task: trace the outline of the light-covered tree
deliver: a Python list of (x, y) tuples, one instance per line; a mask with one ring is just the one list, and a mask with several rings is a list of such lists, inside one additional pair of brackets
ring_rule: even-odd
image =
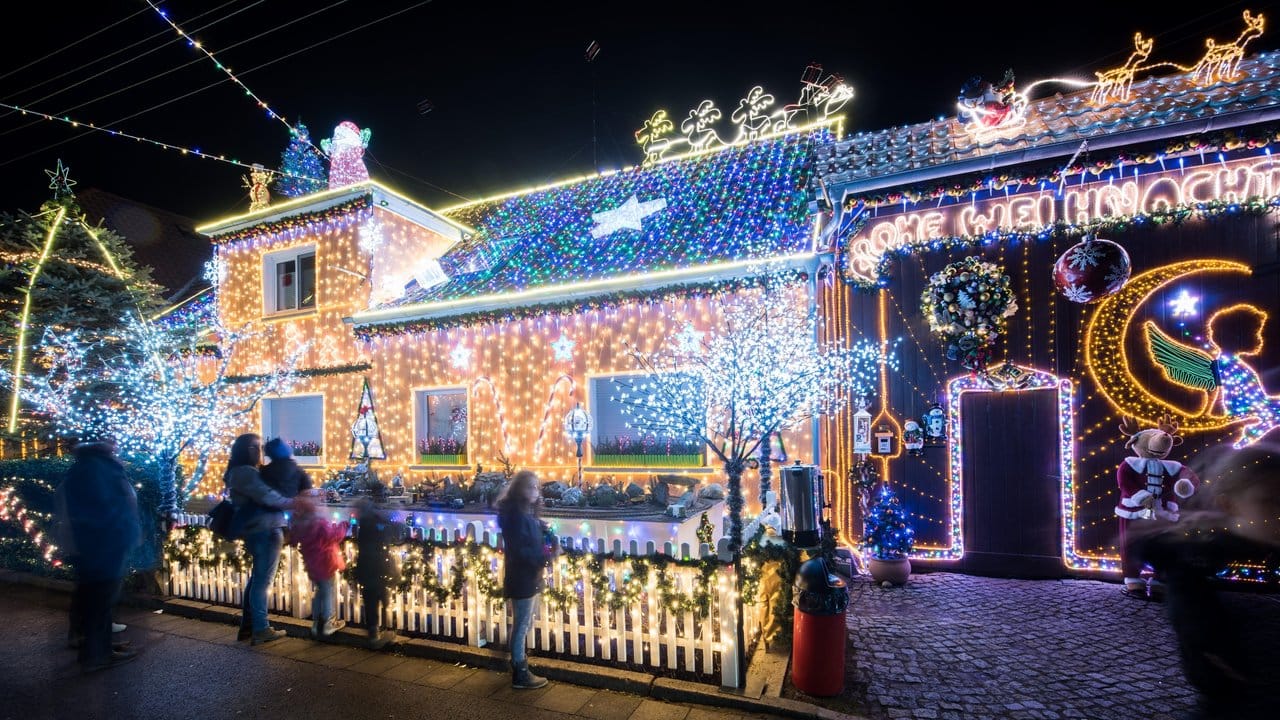
[[(818, 318), (805, 285), (791, 273), (775, 271), (766, 275), (762, 287), (741, 291), (724, 302), (717, 326), (700, 331), (688, 326), (653, 353), (645, 353), (630, 345), (627, 350), (643, 374), (639, 379), (618, 379), (615, 401), (621, 403), (631, 425), (642, 431), (674, 438), (699, 437), (723, 465), (728, 487), (728, 548), (739, 565), (743, 539), (743, 498), (741, 482), (747, 463), (765, 439), (817, 416), (837, 412), (848, 397), (871, 395), (882, 365), (897, 365), (890, 345), (865, 341), (848, 346), (818, 342)], [(739, 606), (739, 630), (743, 625)]]
[[(174, 323), (142, 319), (132, 313), (124, 319), (119, 336), (105, 340), (87, 336), (79, 330), (46, 330), (38, 358), (46, 373), (28, 376), (22, 398), (49, 417), (60, 434), (73, 438), (102, 432), (115, 436), (122, 455), (155, 467), (160, 517), (169, 517), (180, 510), (205, 474), (211, 456), (225, 449), (264, 395), (289, 391), (297, 377), (296, 364), (306, 345), (296, 347), (274, 372), (260, 377), (231, 377), (227, 372), (238, 348), (244, 347), (250, 331), (221, 327), (212, 311), (190, 322)], [(192, 473), (178, 483), (179, 464), (184, 456), (191, 459)]]

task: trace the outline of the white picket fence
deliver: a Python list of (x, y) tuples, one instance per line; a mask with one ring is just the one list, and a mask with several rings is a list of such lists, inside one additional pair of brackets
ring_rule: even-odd
[[(692, 612), (672, 613), (660, 603), (655, 571), (634, 605), (610, 610), (606, 598), (597, 597), (587, 570), (569, 573), (567, 559), (562, 554), (547, 571), (547, 587), (572, 591), (578, 599), (574, 607), (551, 609), (544, 595), (538, 598), (533, 629), (526, 640), (531, 651), (595, 662), (684, 671), (711, 680), (718, 669), (722, 686), (738, 687), (735, 575), (732, 564), (722, 564), (715, 573), (708, 615), (699, 618)], [(511, 604), (484, 596), (474, 575), (466, 572), (462, 595), (439, 603), (431, 593), (416, 585), (402, 592), (393, 587), (380, 625), (406, 634), (464, 642), (473, 646), (508, 644)], [(235, 571), (227, 562), (208, 566), (169, 567), (169, 591), (173, 596), (239, 606), (248, 573)], [(296, 547), (286, 545), (268, 595), (270, 610), (300, 618), (310, 616), (312, 587)], [(651, 542), (644, 548), (616, 541), (609, 547), (602, 539), (585, 548), (620, 559), (602, 558), (603, 569), (612, 586), (620, 589), (631, 572), (630, 561), (622, 555), (652, 555), (660, 550), (669, 557), (710, 557), (716, 553), (708, 545), (655, 548)], [(480, 531), (478, 523), (462, 532), (415, 527), (415, 537), (441, 541), (475, 540), (496, 549), (492, 562), (496, 578), (501, 578), (501, 535)], [(357, 586), (337, 576), (337, 615), (352, 624), (364, 624), (365, 612)], [(669, 564), (666, 569), (677, 592), (690, 593), (700, 579), (698, 568)], [(766, 608), (759, 604), (744, 607), (744, 636), (750, 643), (759, 633)], [(456, 555), (451, 551), (433, 553), (435, 577), (449, 579)], [(216, 541), (211, 534), (202, 534), (206, 552), (214, 552)], [(398, 571), (406, 545), (391, 551)], [(204, 516), (192, 516), (191, 525), (203, 525)]]

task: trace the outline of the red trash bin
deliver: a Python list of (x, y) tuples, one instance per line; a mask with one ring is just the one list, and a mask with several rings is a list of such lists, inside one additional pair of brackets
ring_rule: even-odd
[(797, 690), (813, 696), (834, 696), (842, 693), (844, 685), (846, 636), (845, 616), (848, 602), (847, 588), (843, 580), (828, 572), (823, 558), (814, 558), (801, 565), (794, 587), (793, 647), (791, 669), (792, 681)]

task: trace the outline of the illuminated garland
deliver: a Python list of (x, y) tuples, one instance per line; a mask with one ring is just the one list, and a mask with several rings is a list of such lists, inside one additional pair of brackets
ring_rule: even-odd
[(30, 541), (37, 549), (45, 562), (56, 568), (62, 566), (62, 560), (54, 557), (58, 552), (58, 548), (48, 538), (44, 529), (50, 519), (50, 515), (31, 510), (25, 506), (12, 487), (0, 488), (0, 521), (10, 521), (21, 527)]
[(855, 195), (845, 199), (845, 210), (854, 210), (860, 205), (872, 208), (948, 198), (960, 198), (984, 191), (992, 191), (1038, 185), (1056, 185), (1066, 178), (1087, 173), (1097, 176), (1112, 170), (1122, 171), (1127, 167), (1158, 165), (1165, 171), (1167, 162), (1180, 162), (1179, 158), (1195, 154), (1266, 148), (1272, 142), (1280, 142), (1280, 127), (1272, 126), (1260, 129), (1246, 136), (1234, 131), (1185, 137), (1168, 141), (1162, 149), (1118, 153), (1111, 157), (1087, 163), (1077, 162), (1067, 166), (1046, 166), (1016, 175), (1010, 172), (975, 175), (945, 184), (894, 189), (867, 195)]
[(309, 234), (316, 232), (316, 225), (335, 222), (357, 211), (372, 209), (372, 194), (367, 194), (322, 210), (301, 213), (270, 222), (258, 224), (229, 233), (210, 235), (210, 241), (214, 246), (223, 245), (260, 236), (269, 236)]
[[(368, 362), (336, 366), (310, 368), (294, 371), (294, 375), (300, 378), (307, 377), (327, 377), (368, 371), (373, 366)], [(259, 382), (271, 379), (275, 374), (267, 374), (241, 375), (229, 375), (224, 378), (224, 382), (233, 383)]]
[[(604, 310), (633, 302), (646, 305), (662, 304), (674, 299), (719, 299), (733, 294), (741, 290), (766, 285), (768, 276), (750, 276), (698, 283), (684, 283), (657, 289), (641, 289), (613, 292), (586, 299), (567, 300), (557, 303), (520, 306), (426, 319), (419, 319), (358, 327), (353, 334), (362, 340), (405, 334), (418, 334), (459, 327), (475, 327), (525, 319), (575, 315), (588, 312)], [(804, 280), (808, 279), (808, 273), (798, 272), (792, 276)]]
[[(1014, 241), (1044, 240), (1054, 238), (1072, 238), (1103, 233), (1119, 233), (1150, 226), (1179, 225), (1190, 220), (1210, 219), (1239, 214), (1261, 215), (1276, 212), (1280, 207), (1280, 194), (1268, 197), (1252, 196), (1241, 202), (1216, 200), (1194, 203), (1182, 203), (1154, 212), (1096, 218), (1088, 222), (1077, 224), (1060, 221), (1036, 230), (997, 229), (981, 235), (960, 235), (911, 241), (883, 254), (876, 266), (877, 283), (862, 282), (847, 273), (848, 268), (844, 266), (845, 276), (851, 286), (865, 292), (875, 291), (887, 285), (891, 277), (889, 270), (895, 256), (904, 257), (923, 252), (950, 252), (984, 247)], [(850, 256), (843, 253), (841, 263), (845, 264)], [(865, 215), (859, 222), (865, 224)]]

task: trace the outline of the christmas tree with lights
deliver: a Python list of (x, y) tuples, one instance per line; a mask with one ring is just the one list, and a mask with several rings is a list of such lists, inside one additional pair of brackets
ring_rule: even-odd
[(906, 512), (896, 494), (886, 485), (881, 488), (877, 503), (871, 507), (870, 511), (864, 520), (863, 547), (876, 559), (885, 560), (905, 558), (912, 551), (914, 544), (914, 529), (907, 520)]
[(297, 197), (313, 193), (327, 188), (328, 182), (323, 158), (311, 143), (309, 132), (304, 124), (298, 123), (291, 135), (291, 141), (282, 154), (279, 178), (276, 183), (276, 191), (287, 197)]
[[(54, 197), (36, 213), (0, 214), (0, 321), (0, 365), (11, 380), (0, 390), (5, 416), (3, 431), (10, 435), (45, 435), (43, 422), (13, 400), (15, 382), (20, 390), (28, 375), (44, 376), (48, 368), (33, 359), (45, 334), (76, 328), (84, 339), (97, 341), (116, 337), (127, 315), (150, 317), (163, 307), (162, 289), (151, 280), (150, 269), (134, 263), (132, 250), (122, 237), (106, 229), (88, 225), (74, 195), (68, 169), (59, 161), (57, 169), (49, 172)], [(98, 397), (97, 391), (89, 387), (87, 400)]]

